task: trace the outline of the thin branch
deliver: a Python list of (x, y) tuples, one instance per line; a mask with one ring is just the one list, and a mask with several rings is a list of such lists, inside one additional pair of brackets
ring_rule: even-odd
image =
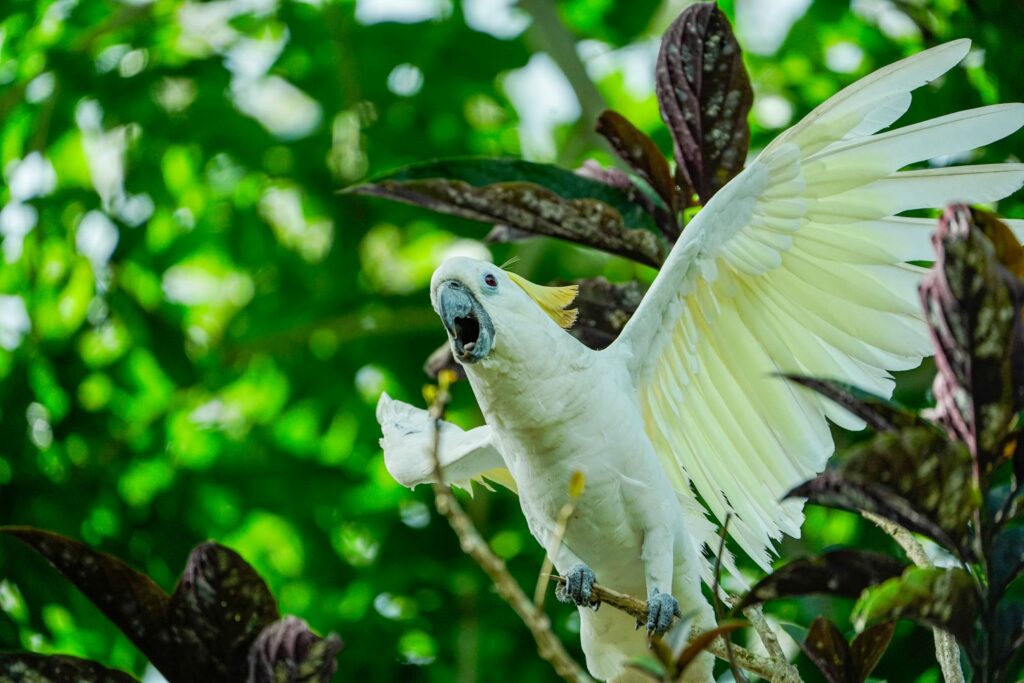
[(743, 612), (755, 629), (770, 658), (776, 665), (778, 672), (778, 677), (770, 679), (775, 683), (797, 683), (801, 681), (798, 670), (788, 660), (774, 632), (764, 616), (762, 606), (758, 604), (747, 608)]
[(569, 521), (575, 509), (578, 497), (582, 491), (576, 491), (583, 486), (576, 486), (577, 479), (582, 482), (582, 472), (574, 472), (569, 484), (570, 492), (570, 500), (562, 506), (557, 521), (552, 552), (546, 553), (539, 573), (534, 595), (534, 605), (539, 609), (543, 609), (544, 602), (551, 576), (551, 571), (553, 567), (553, 559), (560, 550)]
[[(647, 603), (633, 596), (613, 590), (599, 584), (593, 584), (592, 595), (604, 605), (617, 609), (631, 616), (642, 623), (646, 623), (648, 616)], [(734, 644), (731, 649), (737, 666), (751, 673), (769, 680), (779, 680), (780, 671), (775, 663), (746, 649)], [(706, 650), (726, 662), (729, 658), (724, 638), (719, 638)], [(691, 642), (705, 630), (692, 625), (689, 638)], [(558, 583), (564, 583), (565, 578), (555, 575), (551, 578)]]
[[(940, 666), (946, 683), (964, 683), (965, 679), (960, 664), (960, 655), (959, 648), (953, 636), (949, 633), (937, 628), (933, 628), (936, 658)], [(885, 518), (872, 513), (861, 511), (864, 517), (874, 523), (893, 538), (904, 551), (909, 559), (918, 567), (932, 566), (922, 545), (913, 537), (909, 531)]]
[(569, 654), (551, 628), (550, 620), (544, 611), (536, 607), (508, 571), (504, 563), (490, 548), (461, 507), (444, 480), (439, 458), (440, 424), (450, 398), (448, 387), (450, 380), (442, 374), (439, 389), (429, 411), (435, 424), (433, 452), (435, 475), (433, 485), (436, 509), (446, 518), (459, 539), (462, 550), (473, 558), (491, 579), (500, 595), (515, 611), (534, 637), (540, 656), (550, 663), (559, 676), (572, 683), (592, 683), (592, 680)]

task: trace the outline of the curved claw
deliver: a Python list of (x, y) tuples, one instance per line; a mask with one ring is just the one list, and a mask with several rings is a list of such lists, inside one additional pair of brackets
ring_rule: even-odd
[(592, 570), (584, 564), (580, 563), (573, 566), (564, 576), (565, 582), (556, 586), (556, 596), (558, 600), (568, 603), (572, 603), (578, 606), (596, 606), (600, 604), (592, 596), (593, 586), (596, 582), (596, 576)]
[(647, 603), (648, 611), (647, 630), (649, 635), (661, 636), (673, 625), (675, 618), (683, 616), (678, 602), (670, 593), (660, 593), (656, 588), (651, 590)]

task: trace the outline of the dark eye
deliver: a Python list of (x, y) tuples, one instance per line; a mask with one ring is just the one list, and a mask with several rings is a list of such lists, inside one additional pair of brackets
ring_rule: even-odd
[(496, 276), (489, 273), (484, 276), (484, 281), (487, 286), (492, 287), (497, 287), (498, 282)]

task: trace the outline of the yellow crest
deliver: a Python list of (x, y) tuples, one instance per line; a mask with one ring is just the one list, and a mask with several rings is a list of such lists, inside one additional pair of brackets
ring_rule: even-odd
[(568, 329), (575, 323), (579, 310), (566, 308), (574, 301), (578, 293), (578, 285), (573, 285), (558, 287), (548, 287), (535, 284), (512, 272), (506, 272), (510, 279), (525, 291), (527, 295), (539, 305), (546, 314), (550, 317), (562, 328)]

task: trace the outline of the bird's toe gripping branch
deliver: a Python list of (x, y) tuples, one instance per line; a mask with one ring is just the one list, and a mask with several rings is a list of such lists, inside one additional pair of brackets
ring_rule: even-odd
[[(649, 635), (662, 636), (673, 624), (675, 619), (683, 616), (678, 602), (670, 593), (661, 593), (655, 587), (651, 592), (647, 602), (648, 611), (647, 630)], [(638, 629), (642, 625), (638, 621), (637, 625)]]
[(556, 598), (562, 602), (572, 603), (578, 606), (592, 606), (596, 610), (600, 603), (592, 596), (592, 590), (596, 580), (596, 575), (586, 564), (578, 563), (571, 568), (564, 576), (565, 582), (556, 587)]

